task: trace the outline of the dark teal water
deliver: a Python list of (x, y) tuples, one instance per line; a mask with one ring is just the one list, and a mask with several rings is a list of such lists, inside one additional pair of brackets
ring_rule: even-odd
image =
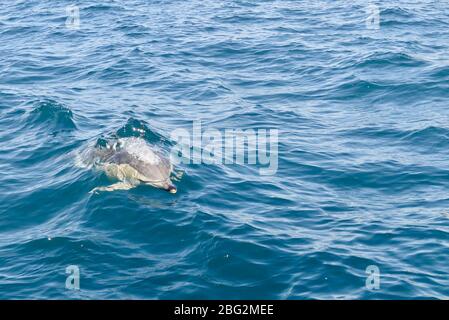
[[(312, 299), (449, 298), (449, 147), (449, 11), (447, 1), (376, 1), (380, 9), (380, 29), (370, 29), (365, 25), (367, 1), (196, 1), (26, 1), (1, 1), (0, 6), (0, 298), (143, 298), (147, 299), (236, 298)], [(245, 129), (274, 128), (279, 130), (278, 170), (274, 176), (260, 176), (255, 165), (200, 164), (179, 166), (184, 173), (175, 195), (147, 187), (91, 195), (87, 192), (109, 180), (102, 174), (76, 165), (76, 155), (90, 143), (105, 135), (142, 136), (150, 142), (169, 141), (171, 131), (180, 128), (191, 130), (193, 120), (201, 120), (204, 128), (226, 128)], [(80, 269), (80, 291), (66, 290), (66, 266), (75, 265)], [(80, 29), (66, 28), (66, 5), (77, 4), (80, 10)], [(376, 291), (366, 288), (367, 266), (374, 265), (380, 269), (380, 286)]]

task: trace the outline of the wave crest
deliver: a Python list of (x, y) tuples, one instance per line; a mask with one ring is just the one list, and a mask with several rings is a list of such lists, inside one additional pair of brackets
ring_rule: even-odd
[(76, 125), (73, 118), (73, 112), (67, 107), (62, 104), (57, 102), (53, 100), (45, 100), (35, 103), (34, 109), (30, 112), (29, 122), (33, 125), (50, 125), (54, 129), (64, 129), (68, 130), (75, 129)]

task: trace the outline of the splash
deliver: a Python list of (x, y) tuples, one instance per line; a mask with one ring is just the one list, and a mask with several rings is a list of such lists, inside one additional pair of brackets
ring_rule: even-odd
[(81, 150), (77, 150), (74, 155), (75, 161), (75, 166), (79, 168), (90, 169), (101, 163), (102, 155), (104, 155), (105, 150), (112, 149), (116, 150), (125, 149), (131, 154), (142, 161), (153, 164), (158, 164), (161, 156), (168, 154), (168, 148), (172, 143), (166, 138), (155, 130), (151, 129), (149, 125), (144, 121), (133, 118), (129, 118), (126, 123), (116, 131), (104, 134), (99, 137), (94, 141), (88, 142)]

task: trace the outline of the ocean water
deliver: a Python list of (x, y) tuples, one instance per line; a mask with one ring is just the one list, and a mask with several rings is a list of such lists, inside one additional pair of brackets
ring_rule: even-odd
[[(449, 298), (449, 5), (447, 1), (336, 1), (328, 0), (306, 1), (281, 0), (179, 1), (72, 1), (0, 1), (0, 298), (7, 299), (358, 299), (388, 299)], [(277, 171), (272, 176), (260, 175), (260, 164), (182, 163), (176, 166), (182, 173), (176, 195), (145, 186), (115, 192), (89, 193), (93, 188), (110, 183), (105, 174), (79, 165), (79, 151), (109, 136), (137, 136), (168, 151), (174, 129), (192, 130), (192, 123), (201, 121), (202, 129), (278, 129)], [(69, 265), (79, 269), (80, 290), (66, 285)], [(73, 8), (75, 4), (79, 11), (79, 27)]]

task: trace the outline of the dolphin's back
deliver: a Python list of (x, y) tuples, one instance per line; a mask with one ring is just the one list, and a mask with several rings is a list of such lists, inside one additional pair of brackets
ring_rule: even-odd
[(165, 181), (170, 178), (171, 168), (170, 162), (166, 159), (155, 154), (159, 159), (158, 163), (150, 163), (142, 160), (137, 157), (133, 154), (124, 149), (116, 152), (106, 159), (106, 162), (118, 165), (128, 165), (136, 170), (140, 175), (140, 179), (144, 182), (150, 182)]

